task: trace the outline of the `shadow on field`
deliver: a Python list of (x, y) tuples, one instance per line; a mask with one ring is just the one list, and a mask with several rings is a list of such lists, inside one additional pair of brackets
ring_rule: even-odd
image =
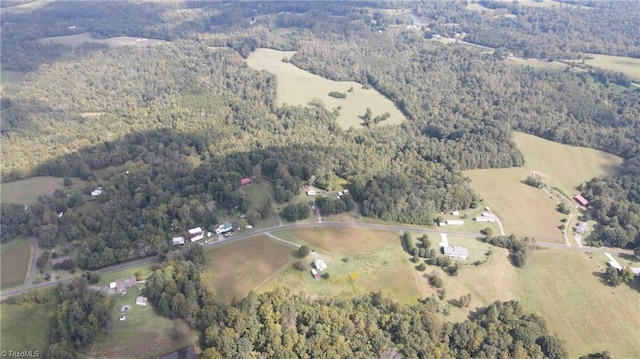
[(600, 283), (607, 286), (612, 287), (608, 282), (606, 276), (606, 275), (604, 272), (596, 271), (591, 273), (596, 277), (597, 278), (598, 278)]
[(636, 261), (636, 257), (634, 255), (625, 253), (621, 253), (620, 252), (619, 257), (621, 257), (621, 258), (631, 262), (635, 262)]

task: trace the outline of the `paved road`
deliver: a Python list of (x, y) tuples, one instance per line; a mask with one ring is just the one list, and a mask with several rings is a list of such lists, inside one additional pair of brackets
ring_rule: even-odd
[[(419, 233), (434, 234), (446, 233), (453, 236), (468, 238), (484, 238), (481, 234), (465, 232), (445, 231), (438, 229), (423, 228), (415, 226), (405, 225), (393, 225), (343, 222), (323, 222), (321, 223), (303, 223), (285, 224), (278, 226), (269, 228), (259, 229), (249, 233), (238, 233), (232, 237), (227, 237), (223, 240), (204, 244), (203, 247), (207, 249), (219, 247), (227, 244), (262, 235), (268, 235), (274, 231), (297, 228), (336, 227), (342, 227), (363, 228), (376, 230), (401, 232), (408, 231)], [(563, 249), (586, 252), (611, 253), (621, 253), (632, 254), (632, 250), (627, 250), (616, 248), (598, 248), (585, 246), (581, 247), (567, 246), (563, 244), (550, 242), (538, 241), (536, 243), (538, 247), (546, 248)], [(49, 282), (41, 283), (16, 289), (5, 291), (0, 294), (0, 301), (10, 296), (17, 295), (30, 289), (43, 288), (55, 286), (61, 283), (69, 282), (73, 278), (65, 278)], [(150, 263), (158, 262), (158, 257), (154, 256), (119, 264), (98, 270), (100, 273), (105, 274)]]

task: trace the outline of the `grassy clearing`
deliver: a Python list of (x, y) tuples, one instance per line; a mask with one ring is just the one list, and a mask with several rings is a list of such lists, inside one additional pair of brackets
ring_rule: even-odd
[(529, 172), (520, 166), (519, 168), (496, 169), (487, 169), (464, 171), (465, 175), (471, 178), (471, 187), (482, 195), (485, 201), (501, 220), (507, 234), (514, 233), (520, 236), (530, 236), (540, 240), (564, 243), (561, 232), (557, 227), (560, 223), (562, 215), (555, 210), (556, 202), (541, 190), (527, 185), (521, 182), (525, 180)]
[[(25, 204), (25, 205), (36, 202), (38, 198), (43, 195), (52, 194), (57, 189), (61, 189), (65, 188), (63, 184), (63, 178), (48, 176), (39, 176), (13, 182), (1, 184), (0, 190), (2, 194), (1, 201), (9, 203)], [(73, 184), (71, 188), (79, 189), (85, 186), (86, 182), (78, 178), (72, 178)]]
[(592, 58), (585, 61), (586, 64), (605, 69), (624, 73), (635, 80), (640, 80), (640, 59), (635, 58), (606, 55), (594, 54), (589, 53), (584, 55)]
[(3, 243), (0, 247), (0, 288), (5, 289), (23, 285), (25, 281), (28, 270), (29, 263), (31, 255), (31, 239), (28, 237), (20, 237), (6, 243)]
[(210, 274), (218, 299), (222, 302), (227, 304), (231, 302), (234, 297), (241, 298), (245, 296), (252, 290), (261, 284), (279, 270), (291, 262), (294, 248), (281, 244), (266, 236), (258, 237), (234, 243), (206, 252), (208, 263), (206, 272)]
[(0, 92), (5, 90), (9, 86), (13, 85), (17, 85), (21, 83), (25, 75), (24, 72), (9, 70), (2, 70), (0, 73)]
[(106, 44), (113, 47), (126, 46), (134, 46), (145, 47), (166, 44), (167, 42), (163, 40), (138, 38), (134, 37), (116, 37), (104, 39), (98, 39), (92, 38), (88, 32), (77, 34), (42, 38), (35, 41), (44, 44), (55, 43), (74, 47), (86, 42)]
[[(320, 99), (328, 109), (341, 108), (337, 121), (342, 128), (359, 127), (362, 121), (358, 116), (364, 115), (367, 107), (371, 109), (374, 117), (388, 112), (392, 116), (381, 124), (393, 125), (401, 123), (405, 118), (392, 102), (373, 89), (363, 90), (361, 84), (355, 82), (339, 81), (332, 81), (310, 73), (282, 60), (285, 57), (291, 58), (296, 52), (290, 51), (280, 51), (262, 48), (251, 53), (247, 60), (248, 65), (257, 70), (265, 70), (273, 73), (278, 77), (277, 93), (279, 102), (294, 105), (300, 105), (304, 106), (314, 99)], [(331, 97), (327, 93), (334, 91), (348, 94), (344, 100)], [(352, 92), (347, 91), (352, 87)]]
[(0, 11), (0, 14), (9, 13), (26, 13), (36, 9), (41, 8), (55, 1), (56, 0), (37, 0), (31, 2), (19, 5), (2, 8)]
[(514, 141), (525, 158), (525, 167), (530, 171), (536, 171), (547, 177), (546, 183), (551, 186), (560, 188), (569, 195), (576, 192), (575, 188), (581, 183), (596, 177), (613, 175), (622, 162), (622, 158), (608, 153), (587, 148), (564, 145), (520, 132), (514, 132)]
[[(505, 60), (507, 64), (519, 65), (526, 66), (530, 66), (535, 69), (548, 70), (558, 71), (562, 71), (566, 70), (569, 66), (565, 64), (558, 61), (553, 61), (551, 62), (543, 60), (531, 58), (527, 59), (516, 57), (512, 57)], [(575, 72), (579, 71), (582, 72), (585, 70), (575, 67), (570, 70)]]
[(416, 271), (401, 247), (398, 233), (376, 231), (358, 228), (318, 228), (279, 231), (275, 235), (281, 238), (309, 246), (327, 262), (330, 279), (314, 280), (309, 272), (314, 259), (311, 255), (303, 260), (309, 263), (305, 271), (299, 271), (289, 266), (279, 273), (276, 278), (259, 289), (266, 291), (282, 286), (289, 288), (294, 292), (305, 292), (314, 297), (319, 296), (346, 298), (374, 291), (384, 291), (397, 300), (406, 303), (413, 303), (426, 292), (426, 281), (420, 278), (420, 272)]
[[(154, 358), (193, 343), (197, 340), (197, 334), (190, 329), (187, 324), (179, 320), (172, 320), (158, 315), (154, 310), (152, 305), (140, 306), (135, 304), (135, 299), (139, 294), (141, 286), (129, 288), (126, 295), (115, 295), (111, 297), (115, 304), (112, 314), (112, 331), (110, 335), (98, 337), (91, 351), (80, 357), (89, 358)], [(132, 306), (130, 311), (126, 316), (126, 320), (120, 322), (119, 317), (120, 309), (124, 304)], [(172, 334), (176, 326), (184, 335), (183, 339), (173, 340)]]
[(279, 221), (277, 211), (277, 207), (284, 207), (284, 205), (277, 204), (273, 197), (273, 185), (268, 182), (265, 181), (261, 182), (254, 182), (250, 185), (244, 186), (242, 190), (246, 193), (251, 203), (247, 212), (259, 212), (262, 205), (268, 201), (272, 202), (273, 213), (267, 217), (258, 220), (255, 227), (259, 227), (270, 228), (278, 225)]
[(31, 304), (14, 305), (0, 304), (0, 330), (2, 337), (0, 348), (3, 352), (11, 350), (16, 351), (32, 350), (44, 353), (48, 347), (50, 335), (52, 327), (52, 319), (55, 314), (57, 305), (54, 301), (49, 303), (37, 305)]
[[(518, 298), (528, 310), (541, 314), (546, 320), (551, 330), (567, 341), (567, 347), (572, 358), (589, 353), (604, 350), (611, 350), (615, 357), (626, 358), (640, 357), (640, 347), (637, 340), (640, 336), (640, 307), (638, 299), (639, 289), (624, 285), (618, 288), (612, 288), (604, 284), (601, 278), (604, 268), (599, 262), (582, 253), (556, 250), (539, 250), (533, 256), (531, 266), (517, 272), (517, 292)], [(605, 257), (599, 253), (593, 255)]]

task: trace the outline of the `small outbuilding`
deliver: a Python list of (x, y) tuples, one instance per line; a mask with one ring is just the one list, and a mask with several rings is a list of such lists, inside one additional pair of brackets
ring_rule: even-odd
[(248, 177), (244, 178), (241, 179), (241, 184), (242, 186), (247, 185), (252, 183), (252, 179)]
[(180, 236), (178, 237), (173, 237), (172, 240), (173, 245), (184, 245), (185, 241), (184, 237)]
[(587, 206), (589, 203), (590, 202), (581, 195), (577, 195), (573, 198), (582, 206)]
[(314, 266), (319, 272), (326, 270), (327, 266), (326, 262), (322, 259), (319, 258), (314, 261)]
[(447, 225), (463, 225), (464, 223), (464, 221), (462, 220), (448, 220), (446, 221)]
[(316, 195), (316, 191), (314, 189), (310, 189), (306, 191), (307, 196), (314, 196)]
[(97, 197), (101, 195), (102, 193), (103, 192), (101, 187), (98, 187), (98, 188), (92, 191), (91, 194), (92, 197)]

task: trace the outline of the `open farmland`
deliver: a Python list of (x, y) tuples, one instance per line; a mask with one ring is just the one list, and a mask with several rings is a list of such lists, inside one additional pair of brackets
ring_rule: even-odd
[[(3, 183), (0, 188), (2, 194), (1, 201), (3, 202), (21, 204), (25, 204), (25, 205), (36, 202), (39, 196), (51, 194), (57, 189), (64, 189), (63, 178), (48, 176), (39, 176), (8, 183)], [(77, 178), (72, 178), (73, 183), (72, 188), (81, 188), (86, 182)]]
[(633, 79), (633, 80), (640, 81), (640, 59), (635, 58), (606, 55), (587, 53), (589, 54), (584, 54), (589, 57), (585, 62), (586, 64), (605, 69), (624, 73)]
[(53, 0), (36, 0), (34, 1), (14, 6), (7, 7), (0, 9), (0, 14), (5, 13), (10, 13), (14, 14), (21, 13), (27, 13), (31, 12), (36, 9), (41, 8), (55, 1)]
[(143, 46), (141, 47), (161, 45), (167, 43), (167, 41), (155, 39), (148, 39), (132, 37), (116, 37), (104, 39), (95, 39), (88, 32), (82, 33), (71, 35), (59, 36), (42, 38), (35, 41), (44, 44), (55, 43), (74, 47), (86, 42), (93, 43), (107, 44), (107, 45), (116, 47), (121, 46)]
[(27, 237), (20, 237), (6, 243), (3, 243), (0, 247), (0, 288), (5, 289), (23, 285), (29, 268), (31, 253), (31, 239)]
[(528, 172), (522, 167), (517, 168), (469, 170), (463, 173), (471, 179), (471, 188), (480, 193), (484, 200), (500, 218), (507, 234), (513, 233), (519, 236), (529, 236), (540, 240), (564, 243), (561, 232), (557, 227), (560, 223), (562, 215), (555, 210), (556, 202), (541, 190), (527, 185), (522, 182), (528, 177)]
[[(635, 279), (636, 289), (624, 284), (617, 288), (608, 287), (602, 280), (605, 268), (595, 259), (591, 259), (585, 254), (571, 251), (551, 250), (539, 250), (534, 253), (529, 266), (517, 271), (517, 297), (527, 309), (544, 317), (552, 331), (567, 341), (567, 348), (572, 358), (598, 351), (610, 350), (616, 358), (640, 358), (640, 330), (639, 279)], [(592, 256), (604, 256), (599, 253)]]
[[(88, 353), (79, 357), (88, 358), (156, 358), (164, 354), (191, 344), (196, 341), (196, 333), (190, 329), (186, 323), (179, 319), (173, 320), (163, 317), (156, 313), (152, 305), (142, 306), (135, 304), (136, 297), (139, 295), (141, 286), (128, 288), (127, 294), (110, 296), (115, 303), (111, 316), (112, 323), (110, 334), (99, 338)], [(119, 321), (120, 308), (124, 305), (131, 305), (131, 310), (126, 315), (126, 320)], [(183, 338), (176, 340), (171, 339), (175, 327), (183, 333)]]
[[(377, 231), (358, 228), (316, 228), (314, 229), (299, 229), (276, 232), (274, 235), (280, 238), (309, 246), (315, 252), (303, 260), (306, 266), (305, 270), (299, 271), (290, 266), (280, 273), (271, 281), (260, 287), (260, 291), (268, 291), (284, 285), (295, 293), (302, 291), (313, 296), (321, 296), (347, 298), (374, 291), (383, 291), (399, 301), (412, 304), (426, 292), (426, 282), (415, 269), (402, 249), (398, 233)], [(310, 273), (311, 264), (314, 260), (314, 254), (326, 261), (328, 267), (326, 271), (330, 276), (328, 280), (322, 279), (314, 280)]]
[(57, 305), (55, 301), (44, 304), (26, 304), (18, 305), (0, 304), (0, 331), (2, 335), (0, 343), (0, 349), (3, 353), (10, 350), (15, 351), (33, 350), (42, 353), (48, 348), (50, 335), (52, 327), (52, 318), (55, 316)]
[(525, 159), (525, 167), (530, 171), (535, 171), (548, 178), (544, 181), (552, 187), (557, 187), (563, 190), (566, 194), (571, 195), (579, 184), (592, 178), (613, 175), (618, 167), (622, 162), (622, 158), (608, 153), (588, 148), (564, 145), (520, 132), (514, 132), (514, 140)]
[[(278, 102), (293, 105), (306, 105), (315, 98), (322, 101), (329, 110), (341, 107), (337, 121), (342, 128), (359, 127), (362, 121), (358, 116), (364, 116), (366, 108), (370, 108), (374, 117), (388, 112), (391, 116), (381, 124), (400, 124), (405, 118), (395, 106), (394, 103), (373, 89), (362, 89), (362, 84), (349, 81), (337, 81), (329, 80), (301, 69), (292, 64), (281, 61), (285, 57), (289, 58), (295, 55), (295, 51), (280, 51), (262, 48), (251, 53), (247, 59), (248, 65), (257, 70), (265, 70), (277, 75), (277, 90)], [(348, 95), (343, 99), (334, 98), (328, 95), (332, 90)], [(349, 88), (353, 88), (353, 92), (348, 92)]]
[(289, 264), (293, 258), (292, 254), (295, 248), (281, 244), (266, 236), (260, 236), (211, 250), (206, 253), (208, 264), (205, 270), (211, 277), (218, 298), (221, 302), (229, 304), (234, 297), (241, 298), (245, 296), (283, 267)]

